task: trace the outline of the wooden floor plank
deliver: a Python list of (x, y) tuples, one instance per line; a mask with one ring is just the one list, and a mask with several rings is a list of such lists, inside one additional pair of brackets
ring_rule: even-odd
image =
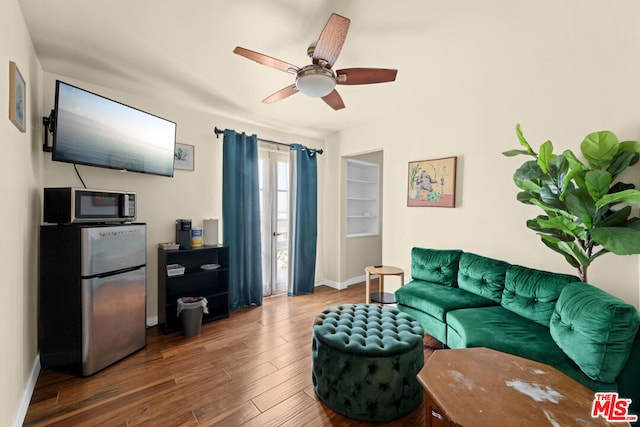
[(252, 401), (261, 412), (264, 412), (281, 403), (292, 396), (304, 391), (309, 382), (310, 371), (304, 370), (293, 377), (282, 383), (253, 398)]
[(239, 426), (261, 414), (260, 412), (251, 401), (247, 401), (226, 411), (219, 413), (201, 413), (197, 418), (200, 426)]
[[(324, 286), (317, 287), (313, 294), (290, 297), (284, 295), (265, 298), (261, 307), (238, 309), (227, 318), (203, 325), (201, 334), (186, 339), (179, 332), (166, 335), (156, 326), (147, 330), (147, 345), (141, 350), (92, 376), (84, 378), (44, 368), (40, 373), (25, 420), (27, 426), (54, 425), (165, 426), (333, 426), (338, 425), (346, 427), (424, 425), (424, 409), (422, 405), (405, 418), (389, 423), (378, 424), (356, 421), (334, 412), (316, 396), (311, 379), (311, 343), (313, 320), (325, 307), (364, 302), (364, 283), (340, 291)], [(441, 343), (428, 337), (425, 341), (425, 359)]]
[(291, 418), (297, 413), (302, 411), (315, 402), (304, 392), (300, 392), (282, 402), (278, 405), (269, 409), (266, 411), (246, 422), (243, 426), (250, 427), (275, 427), (282, 424)]

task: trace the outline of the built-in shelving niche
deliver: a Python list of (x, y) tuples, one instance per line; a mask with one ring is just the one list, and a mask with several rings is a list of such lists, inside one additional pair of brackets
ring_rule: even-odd
[(373, 236), (379, 235), (380, 229), (379, 170), (378, 164), (351, 159), (347, 159), (347, 163), (346, 222), (346, 238), (356, 237)]

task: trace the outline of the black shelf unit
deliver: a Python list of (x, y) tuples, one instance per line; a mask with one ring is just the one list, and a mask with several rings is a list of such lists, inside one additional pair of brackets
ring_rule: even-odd
[[(180, 322), (177, 316), (177, 299), (183, 297), (207, 297), (209, 314), (203, 314), (203, 324), (229, 316), (229, 292), (228, 247), (217, 245), (215, 246), (204, 246), (178, 250), (165, 250), (158, 247), (158, 316), (159, 324), (165, 334), (180, 330)], [(185, 267), (184, 275), (168, 276), (166, 266), (172, 264), (179, 264)], [(200, 269), (203, 264), (220, 264), (219, 268), (208, 270)]]

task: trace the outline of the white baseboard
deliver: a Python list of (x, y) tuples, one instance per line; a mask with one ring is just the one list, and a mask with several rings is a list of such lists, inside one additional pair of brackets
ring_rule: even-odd
[(146, 322), (146, 326), (149, 327), (155, 326), (158, 325), (158, 316), (154, 316), (150, 317), (147, 317)]
[(22, 397), (20, 404), (13, 423), (13, 427), (19, 427), (23, 425), (28, 409), (37, 381), (41, 369), (40, 362), (39, 353), (38, 353), (34, 362), (28, 382), (24, 391)]
[(316, 286), (325, 285), (333, 288), (339, 290), (343, 290), (347, 288), (352, 285), (364, 282), (367, 276), (363, 275), (361, 276), (355, 277), (342, 282), (338, 282), (327, 280), (326, 279), (316, 284)]

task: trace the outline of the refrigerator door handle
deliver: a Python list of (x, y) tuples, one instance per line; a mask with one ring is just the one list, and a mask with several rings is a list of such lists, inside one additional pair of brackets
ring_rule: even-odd
[(141, 269), (147, 267), (144, 265), (140, 265), (138, 266), (130, 267), (113, 271), (108, 272), (89, 276), (82, 276), (82, 279), (103, 278), (119, 274), (122, 274)]

